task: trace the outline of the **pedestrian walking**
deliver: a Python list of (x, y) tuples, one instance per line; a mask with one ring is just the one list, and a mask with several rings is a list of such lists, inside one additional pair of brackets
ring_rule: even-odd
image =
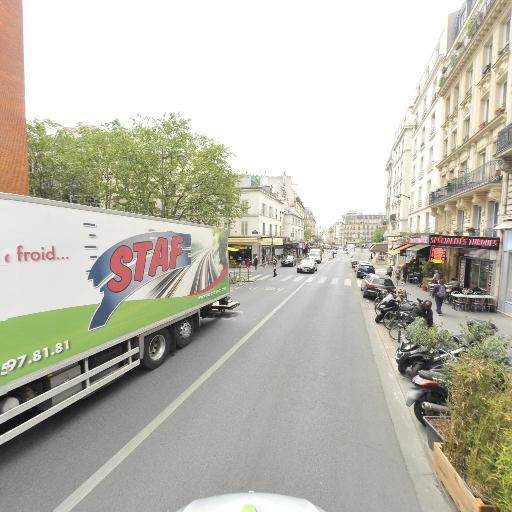
[(438, 283), (440, 278), (439, 274), (440, 273), (436, 270), (431, 280), (431, 283), (437, 284)]
[(407, 283), (408, 275), (408, 269), (407, 264), (404, 264), (402, 271), (403, 282), (404, 284)]
[(388, 266), (387, 271), (387, 275), (391, 278), (393, 274), (393, 268), (390, 264), (390, 266)]
[(443, 280), (439, 279), (438, 283), (437, 283), (432, 292), (432, 296), (435, 300), (436, 304), (436, 310), (438, 315), (442, 315), (442, 310), (441, 312), (442, 305), (447, 295), (446, 288)]
[(249, 270), (251, 266), (251, 258), (249, 257), (247, 257), (245, 263), (247, 270)]
[(273, 268), (273, 277), (276, 277), (277, 275), (277, 258), (274, 256), (272, 260)]
[(370, 254), (370, 259), (373, 260), (373, 253)]
[(258, 256), (256, 255), (254, 255), (253, 260), (253, 265), (255, 269), (255, 271), (257, 271), (258, 263)]

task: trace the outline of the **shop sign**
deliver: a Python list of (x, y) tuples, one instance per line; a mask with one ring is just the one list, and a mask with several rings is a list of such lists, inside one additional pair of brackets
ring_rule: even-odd
[(434, 246), (457, 247), (469, 248), (486, 249), (497, 250), (499, 247), (500, 238), (495, 238), (473, 237), (455, 236), (433, 235), (430, 238), (430, 245)]
[(429, 261), (433, 263), (442, 264), (444, 264), (446, 261), (447, 252), (447, 248), (443, 247), (431, 247), (430, 252), (430, 256)]
[(411, 244), (429, 244), (429, 236), (427, 235), (423, 235), (425, 236), (418, 236), (410, 238), (409, 239), (408, 243)]
[(262, 238), (261, 241), (261, 245), (264, 246), (282, 246), (283, 244), (283, 239), (280, 237), (268, 237), (266, 238)]

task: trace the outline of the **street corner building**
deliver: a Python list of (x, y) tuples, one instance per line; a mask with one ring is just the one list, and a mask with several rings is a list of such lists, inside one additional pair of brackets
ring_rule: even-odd
[(28, 166), (25, 109), (24, 82), (23, 38), (22, 21), (22, 0), (5, 0), (0, 3), (0, 66), (0, 192), (5, 192), (25, 195), (28, 194)]

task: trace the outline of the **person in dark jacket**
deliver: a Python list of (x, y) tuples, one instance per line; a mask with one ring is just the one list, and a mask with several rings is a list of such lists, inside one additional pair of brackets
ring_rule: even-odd
[(427, 324), (427, 327), (432, 327), (433, 325), (433, 321), (432, 302), (429, 300), (427, 300), (423, 302), (419, 308), (418, 315), (419, 316), (425, 319)]
[(436, 310), (438, 315), (442, 315), (442, 310), (441, 312), (442, 305), (446, 297), (446, 288), (443, 280), (439, 279), (438, 283), (434, 287), (432, 292), (432, 296), (435, 300), (436, 304)]

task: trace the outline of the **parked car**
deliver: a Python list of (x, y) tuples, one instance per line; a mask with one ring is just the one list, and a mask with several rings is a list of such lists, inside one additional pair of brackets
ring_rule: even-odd
[(314, 259), (316, 263), (322, 263), (322, 253), (320, 249), (314, 248), (309, 250), (308, 258), (310, 258)]
[(359, 261), (357, 260), (351, 260), (351, 267), (354, 269), (359, 265)]
[(374, 266), (370, 263), (366, 262), (361, 262), (356, 268), (356, 278), (361, 278), (367, 275), (368, 274), (375, 274), (375, 270)]
[(291, 267), (295, 266), (295, 259), (293, 255), (287, 255), (281, 262), (281, 266), (285, 267), (286, 266), (291, 266)]
[(316, 261), (312, 258), (304, 258), (297, 267), (297, 272), (300, 273), (312, 273), (316, 272), (318, 268), (317, 265)]
[(367, 274), (363, 279), (361, 284), (361, 288), (362, 294), (364, 298), (376, 298), (379, 294), (379, 290), (385, 290), (388, 292), (395, 292), (396, 288), (393, 282), (390, 278), (377, 275), (373, 273), (371, 274)]

